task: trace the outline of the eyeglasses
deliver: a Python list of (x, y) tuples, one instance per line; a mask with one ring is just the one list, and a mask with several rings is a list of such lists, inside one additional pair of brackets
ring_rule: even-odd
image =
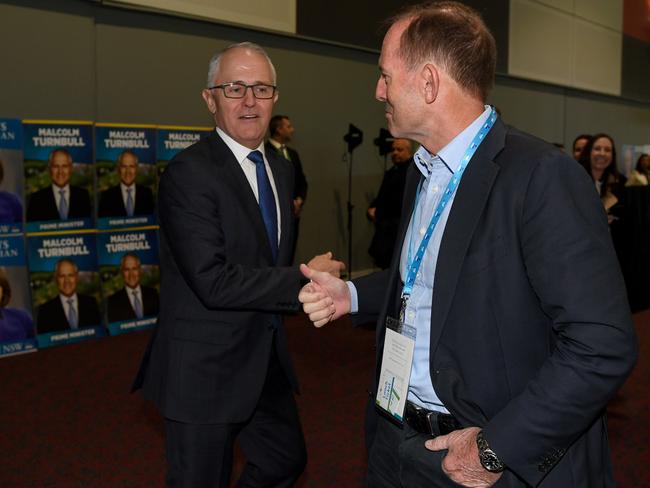
[(218, 89), (222, 89), (226, 98), (240, 99), (245, 97), (247, 91), (250, 87), (255, 98), (260, 99), (271, 99), (274, 95), (277, 87), (273, 85), (262, 84), (260, 83), (250, 85), (240, 82), (232, 82), (216, 85), (208, 88), (209, 90)]

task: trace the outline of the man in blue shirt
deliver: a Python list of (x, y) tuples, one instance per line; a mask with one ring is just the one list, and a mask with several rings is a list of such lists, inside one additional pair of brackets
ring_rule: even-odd
[(606, 403), (625, 380), (637, 358), (637, 346), (622, 279), (608, 231), (607, 220), (589, 180), (570, 158), (549, 144), (503, 124), (485, 101), (494, 79), (496, 54), (495, 41), (476, 11), (455, 1), (412, 6), (394, 18), (383, 42), (376, 98), (384, 104), (389, 129), (394, 136), (408, 138), (422, 144), (408, 175), (398, 241), (402, 243), (388, 270), (346, 283), (302, 266), (303, 274), (312, 280), (298, 296), (313, 323), (319, 327), (349, 312), (377, 317), (378, 364), (376, 381), (401, 355), (383, 344), (413, 344), (404, 411), (378, 417), (369, 456), (368, 484), (373, 487), (468, 486), (549, 487), (614, 486), (604, 415)]

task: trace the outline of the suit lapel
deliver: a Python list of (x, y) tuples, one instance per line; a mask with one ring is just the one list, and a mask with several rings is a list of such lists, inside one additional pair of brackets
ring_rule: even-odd
[[(415, 199), (417, 188), (423, 176), (412, 161), (407, 170), (406, 180), (402, 204), (402, 208), (396, 241), (396, 247), (394, 248), (390, 270), (389, 294), (379, 319), (380, 323), (377, 329), (377, 344), (383, 344), (384, 328), (385, 320), (386, 316), (392, 313), (395, 306), (395, 302), (401, 293), (401, 280), (399, 272), (399, 268), (402, 248), (412, 213), (416, 204)], [(381, 354), (381, 348), (378, 348), (377, 354)]]
[(438, 256), (433, 297), (431, 323), (430, 352), (435, 351), (453, 299), (461, 267), (475, 229), (486, 203), (499, 170), (498, 165), (493, 162), (493, 158), (504, 148), (506, 128), (499, 118), (473, 157), (464, 173), (457, 191), (444, 232)]
[(224, 181), (228, 183), (232, 188), (234, 197), (238, 200), (241, 206), (249, 217), (249, 221), (252, 225), (257, 241), (267, 243), (263, 248), (265, 249), (265, 254), (269, 262), (272, 262), (272, 256), (265, 225), (257, 201), (249, 183), (239, 163), (232, 152), (225, 143), (218, 135), (215, 130), (209, 137), (213, 155), (212, 160), (224, 169)]

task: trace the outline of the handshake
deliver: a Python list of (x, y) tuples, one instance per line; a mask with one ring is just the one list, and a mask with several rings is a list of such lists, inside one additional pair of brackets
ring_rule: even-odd
[(303, 305), (303, 310), (316, 327), (320, 327), (351, 312), (351, 293), (346, 283), (340, 279), (340, 273), (345, 267), (342, 262), (333, 260), (331, 251), (315, 257), (306, 265), (301, 263), (300, 270), (305, 277), (311, 281), (300, 290), (298, 298)]

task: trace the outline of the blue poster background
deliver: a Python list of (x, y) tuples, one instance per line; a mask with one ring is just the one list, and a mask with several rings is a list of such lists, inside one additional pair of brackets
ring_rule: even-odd
[[(108, 331), (113, 335), (151, 328), (156, 323), (157, 313), (146, 313), (158, 309), (158, 294), (160, 275), (159, 269), (158, 242), (158, 230), (153, 228), (116, 232), (99, 232), (98, 237), (98, 250), (101, 280), (107, 315)], [(139, 280), (137, 284), (141, 287), (145, 315), (137, 319), (131, 304), (126, 301), (125, 278), (120, 268), (121, 259), (127, 253), (136, 255), (140, 261)]]
[[(156, 160), (156, 131), (154, 126), (146, 125), (125, 125), (97, 124), (95, 128), (96, 140), (96, 162), (95, 167), (98, 195), (97, 199), (98, 217), (97, 227), (101, 229), (111, 229), (155, 224), (155, 209), (154, 204), (157, 185)], [(135, 180), (136, 190), (135, 197), (136, 213), (139, 206), (138, 202), (152, 201), (151, 208), (144, 212), (140, 212), (132, 216), (127, 216), (124, 207), (115, 214), (116, 198), (123, 205), (123, 197), (120, 188), (120, 175), (117, 169), (117, 163), (120, 156), (126, 150), (133, 152), (138, 160)], [(144, 192), (149, 193), (148, 197), (144, 196)], [(127, 185), (133, 184), (125, 181)], [(109, 205), (110, 201), (115, 202)]]
[[(37, 333), (41, 318), (42, 308), (47, 302), (58, 299), (59, 291), (55, 277), (55, 264), (62, 259), (70, 259), (75, 263), (78, 269), (78, 277), (76, 294), (93, 297), (99, 309), (101, 302), (101, 289), (97, 263), (96, 236), (92, 231), (87, 233), (44, 235), (29, 236), (27, 240), (29, 269), (32, 289), (32, 299), (37, 321)], [(69, 330), (67, 323), (61, 325), (61, 329), (55, 332), (38, 334), (38, 343), (40, 348), (66, 343), (76, 342), (99, 336), (106, 335), (100, 319), (90, 327), (76, 330)], [(102, 315), (100, 310), (98, 316)]]
[[(23, 120), (25, 193), (27, 197), (27, 206), (29, 210), (29, 198), (38, 191), (49, 187), (52, 183), (48, 169), (48, 159), (51, 152), (56, 149), (61, 148), (69, 152), (72, 158), (72, 173), (69, 181), (70, 187), (77, 187), (88, 194), (91, 204), (94, 200), (93, 145), (93, 127), (91, 122), (41, 121)], [(26, 222), (26, 231), (31, 232), (67, 230), (72, 231), (94, 227), (93, 210), (88, 215), (81, 218), (72, 218), (65, 220), (40, 220), (36, 219)], [(25, 217), (30, 220), (29, 211)]]

